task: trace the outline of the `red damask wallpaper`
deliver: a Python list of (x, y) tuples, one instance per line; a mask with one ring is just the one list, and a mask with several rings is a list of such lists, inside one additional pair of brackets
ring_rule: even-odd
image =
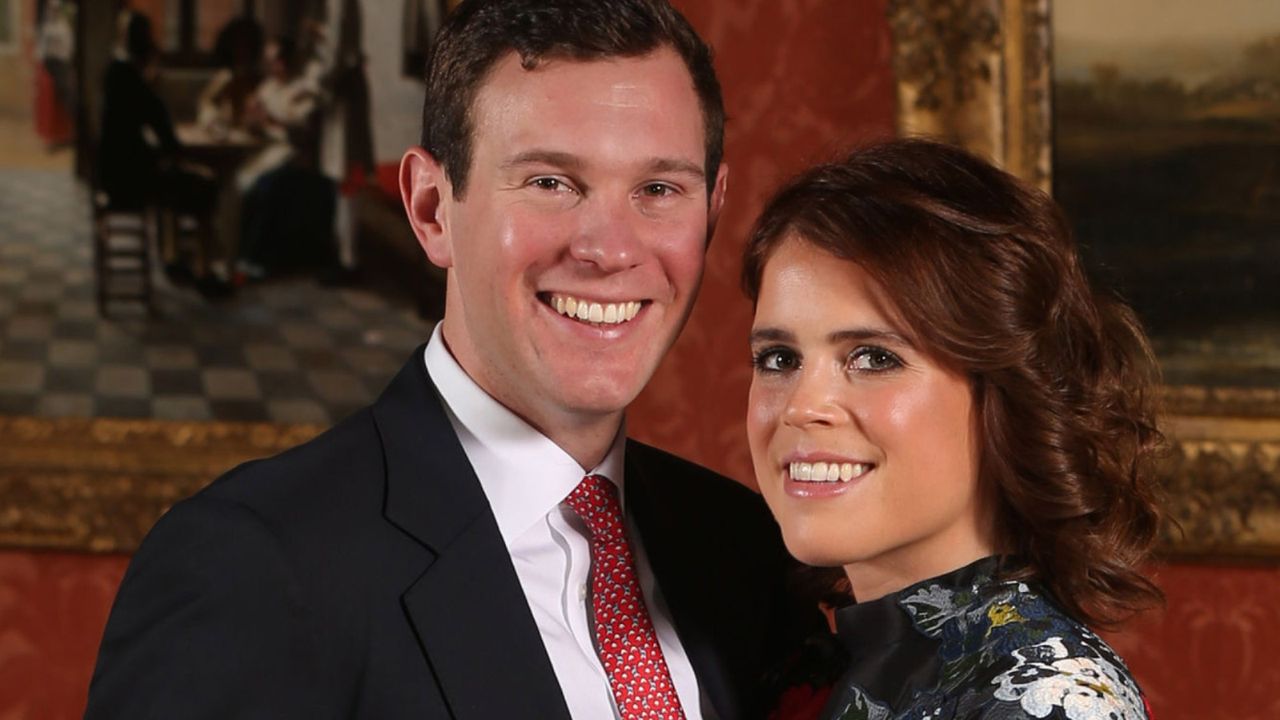
[[(883, 17), (885, 0), (675, 0), (716, 49), (729, 112), (727, 157), (731, 167), (729, 202), (711, 249), (701, 300), (684, 335), (629, 418), (632, 433), (751, 484), (743, 421), (749, 368), (746, 339), (751, 311), (738, 289), (738, 255), (752, 219), (768, 192), (787, 176), (854, 143), (893, 133), (893, 93), (888, 26)], [(1280, 569), (1169, 565), (1157, 569), (1169, 597), (1168, 608), (1108, 637), (1129, 661), (1160, 720), (1265, 720), (1280, 716)], [(0, 720), (67, 720), (80, 717), (102, 627), (127, 559), (122, 557), (0, 551)]]
[(891, 45), (884, 0), (734, 0), (675, 0), (715, 50), (728, 113), (725, 156), (729, 167), (727, 203), (709, 251), (702, 291), (689, 324), (652, 383), (629, 413), (631, 434), (753, 485), (743, 421), (750, 370), (747, 340), (752, 311), (739, 289), (739, 256), (752, 222), (770, 192), (789, 176), (814, 163), (831, 158), (858, 141), (890, 136), (894, 133), (894, 90), (891, 67)]
[(82, 716), (97, 648), (113, 597), (129, 560), (125, 557), (0, 550), (0, 720), (69, 720)]
[(1140, 618), (1123, 631), (1105, 636), (1126, 660), (1149, 698), (1156, 720), (1274, 720), (1280, 717), (1280, 607), (1280, 567), (1220, 567), (1174, 563), (1156, 568), (1156, 577), (1167, 596), (1167, 608)]

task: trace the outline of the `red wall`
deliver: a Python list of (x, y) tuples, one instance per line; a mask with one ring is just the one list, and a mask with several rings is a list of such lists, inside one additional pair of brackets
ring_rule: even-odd
[(1123, 631), (1105, 636), (1126, 660), (1148, 696), (1157, 720), (1274, 720), (1280, 717), (1280, 599), (1280, 567), (1217, 567), (1206, 565), (1172, 564), (1156, 569), (1157, 580), (1168, 596), (1165, 611), (1149, 613)]
[(689, 324), (655, 378), (630, 413), (629, 428), (633, 434), (754, 486), (743, 421), (751, 368), (747, 341), (752, 311), (739, 289), (740, 252), (753, 220), (770, 192), (784, 179), (815, 162), (828, 159), (852, 143), (894, 134), (894, 103), (889, 34), (882, 0), (736, 0), (732, 3), (709, 0), (675, 0), (714, 48), (728, 113), (725, 156), (729, 167), (727, 203), (710, 249), (703, 287)]
[[(702, 296), (687, 331), (629, 417), (632, 433), (749, 483), (751, 476), (743, 422), (749, 367), (746, 339), (751, 311), (737, 287), (738, 255), (752, 219), (768, 192), (786, 176), (856, 141), (893, 133), (893, 93), (888, 28), (883, 18), (884, 0), (675, 0), (716, 49), (729, 112), (727, 156), (731, 167), (729, 203), (711, 248)], [(1280, 569), (1167, 565), (1157, 571), (1170, 599), (1167, 611), (1148, 616), (1124, 632), (1107, 636), (1128, 660), (1161, 720), (1259, 720), (1280, 717)], [(0, 719), (57, 720), (80, 717), (103, 622), (126, 561), (123, 557), (0, 551)]]
[(12, 551), (0, 551), (0, 718), (7, 720), (70, 720), (81, 717), (98, 645), (112, 600), (127, 563), (127, 557)]

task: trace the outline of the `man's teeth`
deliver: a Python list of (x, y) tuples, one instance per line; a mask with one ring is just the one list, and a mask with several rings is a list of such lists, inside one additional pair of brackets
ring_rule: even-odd
[(641, 308), (641, 303), (636, 301), (619, 303), (601, 303), (579, 300), (571, 296), (555, 295), (551, 298), (551, 306), (559, 313), (565, 316), (587, 322), (609, 324), (617, 324), (628, 321), (634, 318)]
[(848, 482), (865, 474), (874, 466), (863, 463), (792, 462), (789, 466), (789, 474), (792, 480), (806, 482)]

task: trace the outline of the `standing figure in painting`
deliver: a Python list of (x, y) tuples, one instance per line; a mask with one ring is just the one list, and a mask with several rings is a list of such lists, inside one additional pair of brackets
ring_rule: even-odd
[(1156, 364), (1131, 310), (1091, 290), (1062, 215), (1048, 197), (963, 151), (928, 141), (906, 140), (875, 146), (801, 175), (769, 202), (745, 250), (744, 285), (756, 308), (751, 343), (755, 367), (747, 428), (757, 480), (793, 555), (810, 565), (842, 567), (855, 602), (835, 614), (839, 633), (852, 659), (825, 706), (824, 719), (1028, 718), (1138, 720), (1147, 717), (1141, 693), (1122, 661), (1086, 624), (1109, 625), (1161, 599), (1160, 591), (1138, 571), (1159, 526), (1150, 460), (1160, 441), (1151, 404)]
[(409, 220), (427, 256), (448, 271), (445, 316), (376, 402), (300, 448), (240, 467), (174, 508), (151, 531), (131, 563), (107, 624), (90, 692), (88, 718), (260, 718), (737, 720), (764, 717), (770, 702), (760, 678), (809, 628), (785, 588), (786, 550), (760, 497), (733, 481), (625, 437), (624, 415), (682, 329), (700, 284), (707, 244), (723, 202), (728, 169), (721, 163), (724, 110), (708, 47), (667, 0), (467, 0), (450, 16), (433, 48), (427, 76), (423, 144), (404, 155), (399, 180)]

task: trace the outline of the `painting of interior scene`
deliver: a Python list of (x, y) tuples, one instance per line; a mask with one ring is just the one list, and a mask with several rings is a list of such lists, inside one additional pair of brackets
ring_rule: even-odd
[(10, 0), (0, 5), (9, 50), (0, 57), (0, 314), (7, 330), (0, 348), (0, 416), (148, 418), (177, 421), (263, 421), (324, 427), (370, 402), (428, 332), (442, 309), (443, 275), (429, 265), (403, 215), (396, 179), (399, 155), (416, 140), (421, 112), (421, 69), (430, 36), (449, 7), (446, 0), (395, 4), (395, 12), (371, 12), (354, 0), (152, 0), (76, 2), (68, 0)]
[(1097, 278), (1117, 288), (1137, 308), (1152, 335), (1168, 383), (1198, 385), (1273, 386), (1280, 381), (1280, 4), (1258, 0), (1226, 0), (1209, 4), (1195, 0), (1062, 0), (1054, 3), (1054, 193), (1067, 210)]

